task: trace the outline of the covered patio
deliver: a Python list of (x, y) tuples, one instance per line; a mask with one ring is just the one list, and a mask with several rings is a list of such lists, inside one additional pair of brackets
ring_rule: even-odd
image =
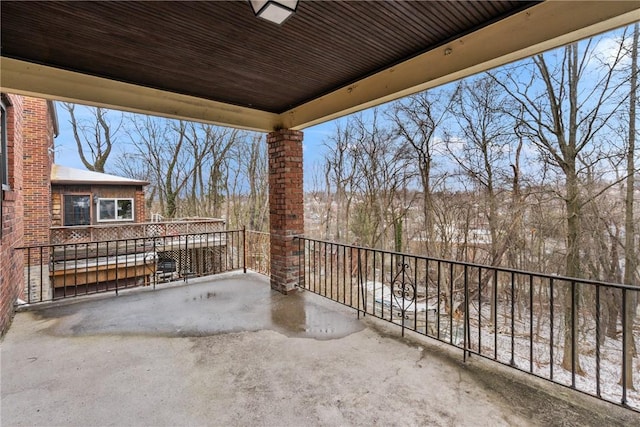
[(111, 295), (55, 303), (18, 313), (2, 344), (2, 425), (317, 425), (494, 425), (570, 425), (591, 426), (638, 425), (640, 414), (553, 385), (475, 358), (464, 364), (459, 353), (412, 334), (400, 339), (397, 328), (369, 316), (358, 319), (355, 312), (309, 292), (286, 296), (269, 289), (267, 279), (255, 273), (232, 272), (150, 292), (141, 288), (121, 292), (117, 298)]
[[(640, 9), (636, 2), (511, 2), (301, 2), (295, 15), (281, 27), (256, 18), (245, 2), (113, 2), (4, 2), (2, 6), (1, 91), (266, 132), (269, 149), (270, 280), (254, 274), (208, 277), (149, 293), (144, 289), (123, 290), (118, 297), (59, 302), (18, 313), (2, 344), (2, 422), (12, 425), (462, 425), (639, 425), (638, 414), (472, 357), (463, 364), (461, 353), (409, 332), (402, 339), (397, 328), (369, 316), (358, 319), (355, 312), (302, 290), (312, 271), (297, 238), (304, 235), (303, 132), (305, 128), (637, 21)], [(317, 251), (314, 242), (307, 258), (332, 251)], [(448, 267), (451, 278), (458, 267)]]

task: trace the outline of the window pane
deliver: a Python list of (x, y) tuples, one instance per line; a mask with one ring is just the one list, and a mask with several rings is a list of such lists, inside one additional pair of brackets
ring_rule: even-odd
[(90, 196), (86, 195), (64, 195), (64, 226), (85, 225), (90, 225)]
[(132, 200), (123, 199), (125, 200), (117, 200), (118, 214), (118, 219), (129, 220), (133, 219), (133, 205)]
[(115, 199), (101, 199), (99, 202), (99, 219), (104, 221), (105, 220), (116, 220), (115, 203)]

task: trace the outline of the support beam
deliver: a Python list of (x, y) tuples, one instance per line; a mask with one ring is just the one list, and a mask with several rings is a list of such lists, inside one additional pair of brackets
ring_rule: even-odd
[(10, 58), (1, 57), (0, 91), (4, 92), (102, 107), (169, 118), (202, 122), (256, 131), (271, 131), (281, 118), (276, 114), (262, 111), (146, 87), (60, 69)]
[(270, 226), (271, 288), (286, 294), (295, 291), (301, 279), (300, 270), (299, 247), (295, 237), (304, 234), (303, 158), (302, 149), (303, 132), (291, 130), (278, 130), (268, 134), (267, 138), (269, 162), (269, 192)]

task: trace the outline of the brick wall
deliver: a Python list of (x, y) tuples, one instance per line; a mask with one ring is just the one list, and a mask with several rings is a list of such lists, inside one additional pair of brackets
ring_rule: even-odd
[[(9, 161), (9, 178), (10, 190), (2, 192), (2, 235), (0, 243), (0, 333), (4, 334), (9, 326), (14, 310), (14, 305), (17, 298), (25, 299), (24, 279), (28, 269), (23, 252), (16, 249), (23, 246), (49, 244), (50, 210), (50, 175), (53, 158), (53, 143), (55, 124), (50, 109), (50, 104), (45, 100), (14, 95), (2, 95), (7, 107), (7, 137)], [(35, 251), (30, 260), (32, 264), (40, 264), (39, 251)], [(43, 258), (48, 261), (48, 251), (43, 251)]]
[(22, 134), (23, 104), (23, 98), (11, 95), (3, 95), (3, 101), (7, 109), (7, 136), (9, 168), (9, 184), (11, 188), (9, 191), (0, 191), (2, 199), (2, 234), (0, 238), (0, 297), (0, 335), (5, 333), (10, 323), (13, 313), (15, 299), (22, 297), (23, 285), (23, 261), (21, 252), (14, 249), (23, 245), (23, 181), (23, 138)]
[[(54, 160), (53, 155), (55, 126), (51, 112), (52, 104), (46, 100), (34, 98), (24, 97), (23, 142), (24, 147), (23, 164), (24, 168), (23, 181), (24, 229), (24, 246), (48, 245), (50, 240), (49, 231), (51, 224), (51, 189), (50, 178), (52, 165)], [(49, 285), (49, 250), (46, 248), (41, 251), (37, 250), (25, 252), (24, 283), (26, 284), (23, 298), (29, 302), (33, 302), (50, 299), (51, 289)], [(39, 279), (42, 278), (42, 287)]]
[(299, 264), (299, 248), (293, 237), (304, 234), (304, 211), (302, 143), (303, 133), (299, 131), (285, 130), (280, 130), (269, 133), (267, 138), (269, 162), (269, 194), (271, 249), (271, 287), (276, 290), (285, 293), (295, 290), (301, 279)]
[(51, 187), (50, 182), (51, 168), (53, 161), (53, 149), (54, 129), (46, 100), (34, 98), (24, 97), (24, 104), (23, 134), (24, 154), (23, 196), (24, 200), (24, 246), (44, 245), (49, 243), (49, 229), (51, 225)]

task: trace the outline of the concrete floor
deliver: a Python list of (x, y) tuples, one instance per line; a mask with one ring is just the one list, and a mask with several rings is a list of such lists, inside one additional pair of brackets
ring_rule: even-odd
[(476, 358), (464, 364), (460, 353), (416, 336), (400, 338), (399, 328), (371, 318), (358, 320), (354, 311), (309, 293), (286, 296), (270, 291), (267, 279), (256, 274), (232, 273), (197, 283), (154, 291), (132, 290), (125, 294), (69, 301), (18, 313), (0, 346), (1, 364), (1, 426), (44, 426), (55, 425), (92, 426), (248, 425), (291, 426), (395, 425), (420, 426), (578, 425), (583, 426), (640, 425), (639, 414)]

